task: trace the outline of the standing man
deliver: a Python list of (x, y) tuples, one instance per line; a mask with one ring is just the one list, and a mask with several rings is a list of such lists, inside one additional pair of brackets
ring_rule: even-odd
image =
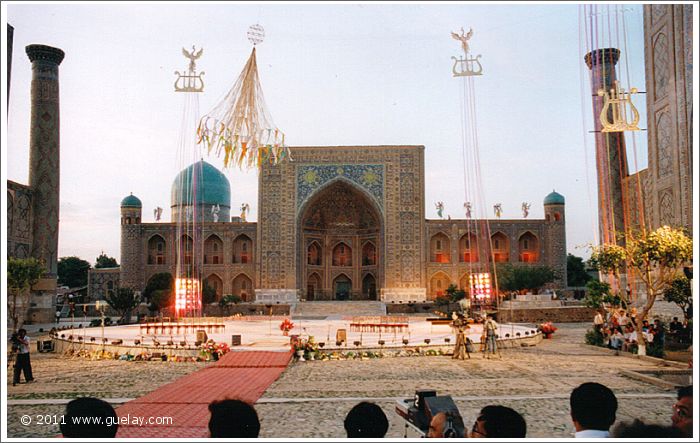
[(24, 371), (25, 382), (29, 383), (34, 381), (30, 359), (30, 342), (29, 338), (26, 334), (26, 330), (22, 328), (18, 330), (17, 335), (18, 348), (15, 362), (13, 378), (13, 386), (20, 383), (20, 373)]
[(593, 321), (595, 330), (600, 331), (602, 331), (604, 320), (602, 315), (600, 311), (597, 311)]
[(57, 324), (59, 324), (60, 323), (61, 311), (57, 306), (57, 309), (55, 315), (55, 319)]
[(491, 354), (495, 355), (497, 351), (496, 332), (498, 329), (498, 324), (493, 320), (493, 316), (489, 313), (483, 327), (486, 332), (486, 343), (487, 347), (486, 351), (489, 359)]

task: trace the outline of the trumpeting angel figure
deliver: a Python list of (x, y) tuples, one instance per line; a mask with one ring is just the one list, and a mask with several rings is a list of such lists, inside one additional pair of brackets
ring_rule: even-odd
[(158, 207), (154, 209), (154, 215), (155, 221), (160, 221), (163, 209), (160, 207)]
[(219, 204), (215, 205), (212, 205), (211, 210), (212, 217), (214, 222), (218, 222), (219, 216), (220, 208)]
[(471, 219), (472, 215), (472, 207), (471, 202), (466, 202), (465, 201), (464, 206), (466, 213), (466, 217), (467, 219)]
[(500, 218), (502, 214), (502, 204), (500, 203), (493, 205), (494, 211), (494, 212), (497, 218)]
[(526, 218), (527, 218), (529, 214), (530, 205), (531, 204), (527, 202), (523, 202), (521, 208), (523, 213), (523, 217)]
[(240, 210), (241, 210), (241, 219), (244, 223), (246, 220), (246, 213), (248, 212), (250, 207), (248, 203), (243, 203), (241, 206)]
[(438, 216), (443, 219), (444, 204), (442, 201), (440, 201), (435, 204)]

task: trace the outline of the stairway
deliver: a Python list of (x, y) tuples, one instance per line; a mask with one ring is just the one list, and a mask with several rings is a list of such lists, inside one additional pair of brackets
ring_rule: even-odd
[(309, 302), (300, 302), (296, 303), (292, 310), (292, 318), (321, 319), (330, 317), (359, 316), (386, 315), (386, 307), (384, 303), (377, 301), (313, 301)]

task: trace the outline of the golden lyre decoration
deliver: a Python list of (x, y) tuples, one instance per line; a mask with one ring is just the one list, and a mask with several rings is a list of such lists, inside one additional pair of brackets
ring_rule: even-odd
[(469, 33), (465, 33), (464, 28), (461, 28), (461, 35), (455, 32), (451, 32), (452, 37), (456, 40), (460, 41), (464, 55), (457, 58), (453, 56), (452, 58), (455, 62), (453, 66), (453, 77), (466, 76), (471, 76), (482, 75), (482, 66), (480, 63), (479, 59), (481, 55), (471, 58), (469, 54), (469, 46), (468, 41), (473, 35), (473, 31), (470, 27)]
[[(604, 103), (600, 113), (599, 118), (602, 128), (601, 132), (610, 132), (639, 131), (638, 123), (640, 118), (637, 110), (631, 100), (631, 95), (638, 92), (637, 88), (631, 88), (629, 93), (620, 87), (619, 82), (615, 81), (612, 88), (609, 91), (599, 90), (597, 95), (603, 97)], [(629, 107), (629, 114), (626, 105), (626, 103)], [(631, 116), (631, 122), (627, 119)], [(612, 121), (608, 120), (611, 116)]]
[(258, 74), (256, 56), (256, 45), (262, 42), (264, 37), (264, 29), (259, 25), (252, 25), (247, 35), (254, 47), (248, 61), (234, 84), (222, 101), (200, 120), (197, 131), (197, 143), (205, 145), (209, 151), (214, 150), (218, 156), (223, 151), (225, 168), (236, 164), (239, 168), (261, 167), (264, 162), (274, 165), (285, 159), (291, 160), (290, 150), (285, 144), (285, 134), (276, 127), (266, 106)]
[(174, 71), (178, 77), (175, 82), (174, 86), (176, 92), (203, 92), (204, 84), (202, 77), (204, 71), (199, 74), (196, 73), (196, 65), (195, 61), (203, 55), (203, 47), (197, 52), (193, 44), (191, 53), (184, 48), (182, 50), (183, 55), (190, 60), (188, 70), (182, 74), (178, 71)]

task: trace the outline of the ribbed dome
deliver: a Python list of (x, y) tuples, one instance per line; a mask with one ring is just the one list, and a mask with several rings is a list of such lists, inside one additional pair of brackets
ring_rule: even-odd
[(121, 202), (120, 206), (123, 207), (133, 207), (140, 208), (142, 207), (142, 203), (139, 198), (138, 198), (132, 194), (130, 194), (130, 195), (124, 198)]
[(202, 160), (186, 168), (177, 175), (172, 185), (171, 200), (171, 206), (199, 204), (197, 205), (217, 205), (229, 207), (231, 198), (229, 180), (216, 167)]
[(554, 191), (553, 192), (547, 195), (544, 200), (544, 205), (552, 205), (554, 204), (559, 205), (563, 205), (565, 204), (565, 200), (564, 196)]

